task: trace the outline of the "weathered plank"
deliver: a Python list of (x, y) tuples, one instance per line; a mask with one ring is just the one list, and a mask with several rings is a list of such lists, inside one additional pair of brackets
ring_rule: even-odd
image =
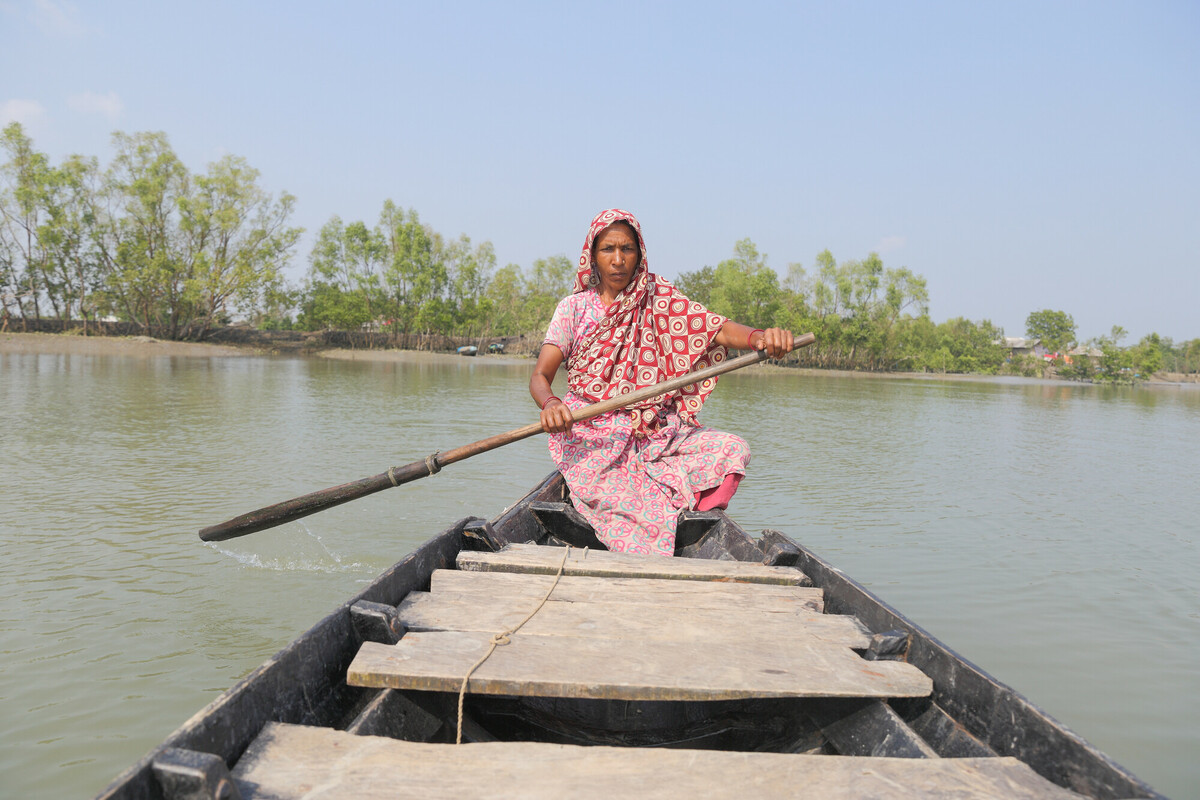
[[(520, 630), (520, 635), (564, 636), (614, 639), (701, 642), (717, 639), (729, 642), (776, 641), (785, 638), (815, 638), (853, 648), (867, 648), (872, 635), (857, 619), (845, 615), (761, 613), (756, 607), (736, 606), (720, 609), (605, 602), (565, 602), (552, 597)], [(537, 605), (539, 597), (496, 594), (489, 597), (440, 592), (413, 592), (403, 602), (396, 613), (401, 624), (410, 631), (458, 630), (494, 633), (517, 626)]]
[[(742, 606), (769, 613), (801, 613), (808, 611), (820, 613), (824, 610), (823, 592), (819, 589), (804, 586), (634, 578), (579, 576), (563, 576), (555, 588), (551, 599), (570, 602), (589, 602), (602, 600), (606, 602), (721, 609)], [(553, 581), (552, 577), (533, 576), (517, 573), (450, 570), (438, 570), (433, 573), (431, 591), (436, 594), (457, 593), (462, 596), (504, 597), (527, 597), (536, 601), (542, 597)]]
[(460, 745), (415, 743), (291, 725), (269, 724), (249, 747), (232, 774), (245, 800), (321, 797), (325, 800), (391, 798), (457, 800), (466, 797), (553, 799), (565, 797), (610, 799), (616, 797), (663, 798), (690, 797), (723, 798), (811, 796), (835, 800), (868, 797), (886, 800), (915, 797), (964, 799), (1005, 797), (1017, 800), (1069, 800), (1080, 796), (1045, 781), (1017, 759), (895, 759), (649, 748), (585, 747), (524, 742), (494, 742)]
[[(767, 566), (742, 562), (623, 554), (600, 551), (572, 549), (566, 562), (564, 574), (609, 577), (653, 578), (683, 580), (722, 581), (792, 585), (803, 585), (808, 579), (792, 567)], [(563, 557), (562, 549), (525, 544), (509, 544), (497, 553), (461, 552), (457, 561), (459, 570), (518, 572), (530, 574), (556, 574)]]
[[(904, 662), (865, 662), (848, 648), (812, 638), (729, 642), (720, 639), (698, 642), (640, 641), (525, 635), (518, 632), (508, 645), (500, 646), (472, 675), (468, 688), (471, 693), (553, 697), (578, 697), (633, 700), (717, 700), (756, 697), (925, 697), (933, 690), (930, 678)], [(445, 632), (410, 632), (394, 646), (365, 642), (347, 671), (347, 683), (357, 686), (456, 692), (468, 670), (487, 650), (491, 636), (487, 633), (449, 631)]]

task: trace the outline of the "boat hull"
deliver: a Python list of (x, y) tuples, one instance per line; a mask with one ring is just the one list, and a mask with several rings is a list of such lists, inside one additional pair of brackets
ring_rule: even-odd
[[(769, 531), (756, 541), (722, 512), (685, 513), (679, 526), (678, 555), (796, 566), (825, 592), (826, 613), (856, 615), (885, 644), (874, 657), (907, 660), (934, 680), (931, 698), (884, 703), (855, 700), (802, 699), (691, 702), (545, 699), (473, 696), (469, 699), (463, 738), (468, 741), (506, 739), (565, 743), (855, 754), (855, 738), (891, 742), (892, 751), (857, 754), (921, 757), (1015, 756), (1053, 783), (1094, 798), (1159, 797), (1141, 781), (1016, 692), (961, 657), (813, 553), (779, 533)], [(346, 685), (346, 671), (366, 636), (361, 609), (377, 603), (383, 609), (396, 606), (412, 591), (428, 591), (433, 571), (452, 568), (462, 550), (492, 550), (511, 543), (596, 545), (594, 535), (570, 508), (562, 478), (555, 473), (495, 520), (463, 519), (439, 533), (203, 709), (97, 796), (101, 798), (163, 798), (153, 763), (168, 747), (214, 754), (232, 767), (268, 722), (284, 722), (420, 741), (453, 741), (454, 695), (359, 688)], [(903, 642), (907, 649), (890, 649), (887, 643)]]

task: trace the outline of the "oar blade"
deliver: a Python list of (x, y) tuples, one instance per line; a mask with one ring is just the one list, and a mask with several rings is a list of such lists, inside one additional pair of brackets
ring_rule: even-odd
[(427, 459), (391, 469), (381, 474), (322, 490), (243, 514), (226, 522), (202, 529), (198, 534), (203, 541), (224, 541), (287, 523), (358, 498), (430, 475), (439, 469), (435, 455)]

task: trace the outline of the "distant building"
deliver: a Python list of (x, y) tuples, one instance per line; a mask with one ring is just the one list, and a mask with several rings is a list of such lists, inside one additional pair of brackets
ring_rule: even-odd
[(1037, 338), (1011, 337), (1004, 337), (1000, 344), (1010, 351), (1010, 356), (1022, 356), (1031, 355), (1043, 358), (1050, 354), (1048, 350), (1043, 346), (1041, 340)]
[(1091, 360), (1094, 364), (1100, 360), (1103, 356), (1103, 352), (1099, 349), (1094, 347), (1087, 347), (1080, 345), (1067, 352), (1065, 359), (1065, 363), (1072, 364), (1074, 359), (1085, 357)]

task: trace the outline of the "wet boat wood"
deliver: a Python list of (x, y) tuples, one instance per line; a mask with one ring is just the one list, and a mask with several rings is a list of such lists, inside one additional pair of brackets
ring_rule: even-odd
[(477, 796), (547, 799), (632, 797), (661, 798), (697, 796), (738, 800), (747, 796), (791, 798), (802, 790), (804, 795), (839, 800), (846, 798), (994, 798), (1069, 800), (1080, 796), (1050, 783), (1015, 758), (919, 759), (789, 755), (769, 753), (591, 747), (524, 742), (493, 742), (457, 746), (406, 742), (308, 727), (273, 723), (267, 725), (239, 762), (232, 775), (245, 800), (310, 797), (316, 786), (327, 799), (420, 798), (453, 800)]
[[(764, 613), (785, 613), (824, 612), (823, 590), (804, 586), (712, 581), (692, 581), (645, 578), (604, 578), (589, 576), (562, 576), (551, 599), (566, 602), (603, 602), (694, 609), (728, 609), (732, 607), (752, 607)], [(431, 579), (431, 592), (443, 596), (454, 595), (465, 598), (520, 598), (541, 599), (553, 578), (518, 573), (447, 570), (436, 570)]]
[[(688, 558), (665, 559), (659, 556), (625, 554), (577, 549), (569, 553), (563, 574), (602, 577), (622, 577), (743, 582), (802, 586), (808, 582), (806, 577), (795, 569), (734, 561), (718, 561)], [(510, 544), (497, 553), (463, 551), (457, 559), (458, 569), (468, 571), (495, 571), (534, 574), (556, 574), (563, 555), (561, 549), (525, 544)]]

